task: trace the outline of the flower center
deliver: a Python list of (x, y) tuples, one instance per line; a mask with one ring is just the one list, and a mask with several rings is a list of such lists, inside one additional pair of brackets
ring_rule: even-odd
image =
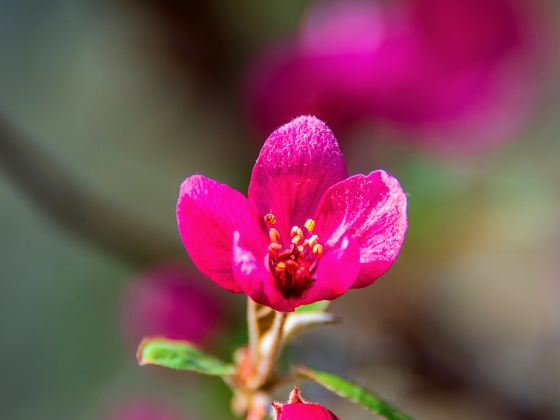
[(323, 254), (323, 247), (319, 242), (319, 237), (314, 233), (315, 221), (309, 218), (304, 225), (305, 231), (296, 225), (292, 228), (290, 234), (291, 238), (288, 246), (282, 243), (279, 231), (273, 227), (276, 223), (276, 218), (271, 214), (266, 214), (265, 220), (269, 227), (270, 243), (268, 247), (268, 258), (269, 268), (275, 280), (275, 285), (285, 298), (300, 297), (313, 283), (313, 275), (317, 268), (318, 262)]

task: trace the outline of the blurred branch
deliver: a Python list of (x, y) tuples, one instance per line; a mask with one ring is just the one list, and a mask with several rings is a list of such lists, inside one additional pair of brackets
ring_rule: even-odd
[[(218, 6), (207, 0), (186, 1), (182, 0), (143, 0), (143, 3), (154, 19), (154, 26), (160, 35), (166, 50), (167, 55), (179, 69), (182, 76), (189, 76), (194, 81), (193, 86), (203, 100), (210, 95), (223, 98), (224, 92), (234, 96), (232, 73), (233, 63), (236, 57), (235, 48), (235, 35), (228, 30)], [(130, 2), (133, 7), (138, 7), (138, 2)]]
[[(462, 393), (475, 397), (477, 403), (486, 407), (508, 419), (515, 420), (552, 420), (555, 412), (548, 407), (520, 401), (500, 388), (491, 385), (477, 378), (475, 360), (463, 349), (459, 346), (436, 324), (430, 318), (423, 310), (417, 307), (413, 307), (406, 311), (412, 315), (399, 321), (388, 321), (386, 326), (396, 337), (403, 351), (397, 361), (402, 366), (407, 366), (410, 372), (414, 372), (422, 378), (427, 389), (431, 389), (446, 393)], [(422, 324), (422, 328), (417, 327)]]
[(40, 209), (54, 221), (85, 241), (131, 265), (140, 266), (149, 265), (162, 260), (168, 260), (178, 255), (181, 248), (178, 243), (129, 214), (97, 197), (77, 182), (76, 177), (62, 169), (41, 150), (13, 127), (0, 114), (0, 166)]

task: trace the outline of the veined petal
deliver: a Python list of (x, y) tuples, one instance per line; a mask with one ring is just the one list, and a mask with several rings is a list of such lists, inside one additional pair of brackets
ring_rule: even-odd
[(342, 295), (355, 283), (360, 271), (360, 250), (358, 245), (355, 240), (346, 237), (342, 239), (339, 247), (331, 250), (320, 260), (314, 284), (310, 288), (297, 302), (297, 306), (311, 303), (323, 300), (332, 300)]
[(177, 219), (180, 235), (184, 245), (191, 258), (200, 271), (222, 287), (233, 292), (239, 293), (243, 290), (235, 281), (232, 270), (232, 259), (233, 233), (235, 229), (245, 228), (252, 233), (252, 240), (266, 247), (264, 232), (258, 223), (258, 217), (252, 205), (247, 198), (237, 191), (225, 185), (200, 175), (195, 175), (186, 179), (181, 185), (177, 207)]
[(233, 255), (233, 270), (236, 282), (249, 297), (258, 303), (272, 308), (277, 311), (286, 312), (290, 312), (294, 310), (297, 305), (294, 304), (293, 299), (286, 299), (274, 285), (274, 279), (267, 267), (265, 252), (266, 248), (260, 249), (249, 246), (248, 242), (242, 239), (240, 231), (234, 232)]
[(383, 170), (373, 172), (366, 176), (360, 175), (353, 176), (331, 187), (324, 195), (319, 206), (316, 217), (316, 232), (324, 243), (333, 248), (347, 236), (351, 237), (358, 243), (360, 250), (360, 273), (356, 282), (352, 287), (357, 288), (369, 285), (385, 272), (395, 260), (402, 246), (407, 228), (407, 198), (398, 181)]
[(320, 120), (311, 116), (302, 116), (281, 127), (271, 134), (264, 144), (253, 170), (249, 190), (249, 199), (254, 202), (261, 215), (273, 212), (278, 222), (277, 228), (284, 234), (294, 225), (302, 225), (309, 216), (314, 214), (323, 193), (332, 185), (346, 178), (347, 171), (343, 157), (332, 131)]

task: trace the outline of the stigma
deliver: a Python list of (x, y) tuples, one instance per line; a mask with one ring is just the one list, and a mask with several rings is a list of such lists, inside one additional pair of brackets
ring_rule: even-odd
[(307, 219), (303, 229), (298, 226), (293, 226), (289, 233), (290, 237), (283, 240), (280, 233), (274, 226), (276, 222), (275, 216), (269, 212), (264, 218), (269, 228), (268, 263), (277, 288), (285, 298), (299, 297), (314, 283), (314, 275), (317, 269), (318, 261), (322, 257), (324, 250), (323, 246), (320, 242), (318, 235), (314, 234), (315, 224), (314, 219)]

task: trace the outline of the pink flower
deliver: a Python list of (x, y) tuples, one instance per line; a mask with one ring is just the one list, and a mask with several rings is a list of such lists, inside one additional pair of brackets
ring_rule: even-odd
[(275, 420), (305, 420), (309, 419), (320, 420), (337, 420), (340, 418), (326, 408), (316, 403), (310, 403), (303, 400), (300, 395), (297, 387), (294, 387), (286, 404), (273, 403), (273, 407), (275, 415)]
[(249, 71), (246, 86), (246, 98), (247, 108), (254, 123), (259, 129), (268, 131), (297, 115), (312, 113), (337, 128), (344, 128), (371, 116), (373, 108), (372, 90), (378, 85), (388, 83), (391, 77), (398, 78), (407, 51), (402, 48), (407, 46), (402, 42), (400, 15), (394, 11), (395, 7), (382, 7), (378, 1), (329, 1), (317, 2), (309, 11), (295, 39), (286, 41), (276, 46), (267, 46), (262, 55), (258, 56)]
[(371, 0), (317, 1), (310, 9), (295, 39), (275, 48), (269, 48), (255, 62), (248, 76), (246, 100), (250, 114), (259, 128), (275, 127), (282, 121), (302, 113), (313, 113), (338, 128), (346, 128), (366, 120), (381, 124), (421, 141), (448, 150), (470, 150), (493, 145), (509, 138), (522, 127), (536, 107), (544, 58), (549, 36), (534, 0), (407, 0), (400, 2), (378, 2)]
[(195, 264), (204, 274), (229, 291), (246, 294), (255, 301), (279, 311), (293, 311), (297, 306), (323, 300), (335, 299), (351, 288), (365, 287), (373, 282), (389, 268), (399, 253), (407, 228), (406, 197), (397, 180), (381, 169), (366, 175), (356, 175), (348, 178), (344, 160), (333, 134), (323, 122), (314, 117), (299, 117), (272, 133), (264, 144), (253, 170), (247, 198), (229, 187), (200, 175), (190, 176), (181, 186), (177, 208), (177, 220), (182, 241)]
[(401, 39), (402, 48), (408, 49), (408, 56), (399, 63), (400, 77), (373, 87), (372, 96), (376, 98), (375, 111), (379, 119), (427, 144), (435, 145), (439, 149), (455, 151), (474, 150), (488, 147), (511, 138), (527, 121), (536, 107), (544, 55), (543, 50), (547, 35), (537, 25), (538, 2), (531, 0), (411, 0), (404, 12), (407, 17), (408, 34)]
[(184, 267), (176, 264), (166, 264), (149, 270), (130, 282), (126, 287), (124, 296), (122, 326), (125, 334), (135, 346), (143, 337), (155, 335), (159, 335), (174, 339), (180, 339), (198, 343), (210, 338), (217, 332), (224, 317), (223, 303), (214, 291), (209, 289), (204, 281)]

